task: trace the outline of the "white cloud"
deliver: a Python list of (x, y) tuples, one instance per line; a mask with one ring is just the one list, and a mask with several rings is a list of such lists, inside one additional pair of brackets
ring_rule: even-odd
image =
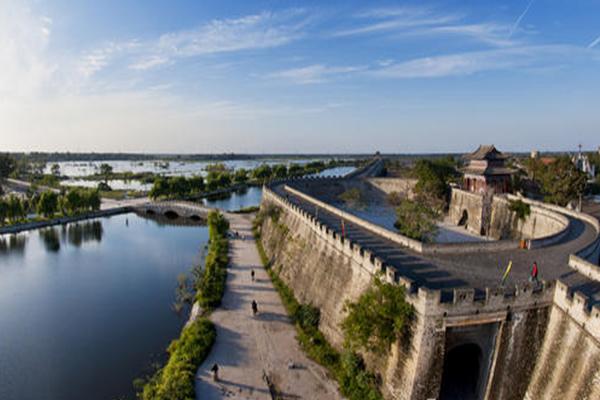
[(510, 25), (491, 22), (469, 23), (464, 22), (466, 16), (455, 13), (444, 13), (433, 10), (429, 7), (400, 7), (394, 8), (374, 9), (355, 15), (354, 23), (359, 25), (337, 31), (332, 35), (338, 37), (380, 33), (396, 36), (408, 36), (447, 35), (461, 36), (494, 46), (506, 46), (516, 44), (509, 37)]
[(46, 58), (47, 47), (50, 39), (52, 22), (50, 18), (33, 14), (31, 10), (22, 3), (15, 1), (1, 1), (0, 7), (0, 102), (4, 98), (26, 96), (39, 92), (49, 81), (56, 66)]
[(398, 8), (374, 9), (356, 15), (360, 19), (372, 19), (369, 23), (356, 27), (344, 29), (335, 32), (333, 36), (350, 36), (375, 33), (394, 31), (402, 29), (440, 25), (457, 21), (460, 17), (454, 14), (440, 15), (435, 15), (427, 8), (400, 7)]
[(437, 78), (451, 76), (464, 76), (484, 71), (501, 70), (538, 65), (552, 59), (559, 59), (566, 60), (572, 57), (583, 54), (583, 50), (570, 46), (557, 46), (537, 46), (515, 47), (428, 57), (414, 59), (388, 66), (371, 72), (375, 76), (390, 78), (408, 79), (413, 78)]
[(284, 79), (291, 81), (298, 84), (303, 84), (322, 83), (335, 76), (346, 75), (351, 73), (360, 71), (366, 68), (362, 66), (328, 66), (320, 64), (316, 64), (303, 67), (290, 69), (276, 72), (269, 75), (269, 77)]
[(282, 13), (264, 12), (235, 19), (227, 19), (213, 20), (194, 29), (165, 33), (155, 40), (142, 44), (143, 50), (138, 52), (136, 61), (130, 65), (130, 69), (144, 70), (175, 61), (180, 58), (192, 57), (210, 54), (279, 47), (297, 39), (302, 36), (302, 29), (307, 22), (301, 10), (293, 10)]

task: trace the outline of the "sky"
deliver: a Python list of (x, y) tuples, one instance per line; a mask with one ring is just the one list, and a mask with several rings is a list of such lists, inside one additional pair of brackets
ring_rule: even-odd
[(554, 150), (596, 149), (600, 144), (600, 0), (442, 1), (338, 1), (114, 0), (92, 1), (56, 0), (0, 0), (0, 151), (63, 151), (197, 153), (372, 153), (466, 152), (488, 142), (505, 151)]

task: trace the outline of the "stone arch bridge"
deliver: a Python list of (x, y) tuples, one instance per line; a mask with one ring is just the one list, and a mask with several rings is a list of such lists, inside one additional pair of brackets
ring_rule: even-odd
[(213, 210), (198, 203), (187, 201), (160, 201), (158, 202), (149, 202), (134, 207), (134, 210), (142, 214), (151, 215), (160, 215), (169, 218), (187, 218), (196, 221), (206, 220), (209, 212)]

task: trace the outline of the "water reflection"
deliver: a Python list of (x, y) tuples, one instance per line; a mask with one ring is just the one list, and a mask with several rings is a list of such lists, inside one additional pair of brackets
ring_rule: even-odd
[(8, 234), (6, 235), (0, 235), (0, 253), (9, 253), (7, 252), (16, 253), (23, 253), (24, 251), (27, 240), (27, 234)]
[(52, 252), (58, 252), (60, 249), (60, 237), (59, 230), (54, 227), (48, 227), (50, 228), (45, 228), (39, 231), (39, 235), (47, 251)]
[(156, 221), (141, 218), (132, 213), (13, 235), (0, 235), (0, 400), (42, 399), (75, 399), (98, 400), (135, 397), (131, 381), (142, 376), (157, 354), (163, 356), (169, 342), (177, 336), (185, 320), (185, 313), (180, 318), (171, 309), (178, 281), (177, 277), (199, 263), (199, 256), (208, 239), (208, 229), (202, 226), (186, 227), (159, 225)]
[(79, 248), (84, 242), (101, 242), (103, 233), (102, 221), (98, 220), (88, 221), (71, 224), (62, 227), (62, 233), (67, 242)]

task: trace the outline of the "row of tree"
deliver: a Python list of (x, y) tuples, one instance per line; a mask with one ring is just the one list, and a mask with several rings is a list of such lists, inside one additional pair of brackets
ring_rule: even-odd
[(546, 201), (563, 206), (583, 195), (586, 188), (587, 180), (586, 174), (579, 170), (568, 156), (562, 156), (557, 158), (550, 163), (546, 164), (539, 159), (530, 158), (525, 161), (525, 166), (529, 180), (535, 185), (534, 190), (540, 191)]
[(29, 214), (35, 213), (40, 216), (51, 218), (58, 214), (67, 215), (71, 215), (89, 211), (95, 211), (100, 209), (101, 199), (98, 191), (93, 189), (73, 188), (62, 193), (58, 193), (51, 191), (46, 191), (40, 194), (34, 194), (28, 197), (23, 197), (15, 195), (11, 195), (0, 199), (0, 225), (7, 221), (12, 224), (26, 219)]
[(232, 171), (221, 163), (211, 165), (207, 167), (208, 175), (204, 178), (200, 176), (187, 177), (159, 177), (155, 179), (153, 186), (149, 193), (150, 197), (154, 199), (164, 197), (187, 197), (199, 194), (203, 192), (211, 192), (223, 189), (227, 189), (236, 184), (244, 184), (250, 181), (262, 184), (274, 179), (284, 179), (318, 173), (324, 169), (337, 165), (333, 159), (328, 163), (317, 161), (309, 163), (305, 165), (293, 164), (289, 166), (282, 164), (271, 165), (263, 164), (251, 170), (239, 169)]

